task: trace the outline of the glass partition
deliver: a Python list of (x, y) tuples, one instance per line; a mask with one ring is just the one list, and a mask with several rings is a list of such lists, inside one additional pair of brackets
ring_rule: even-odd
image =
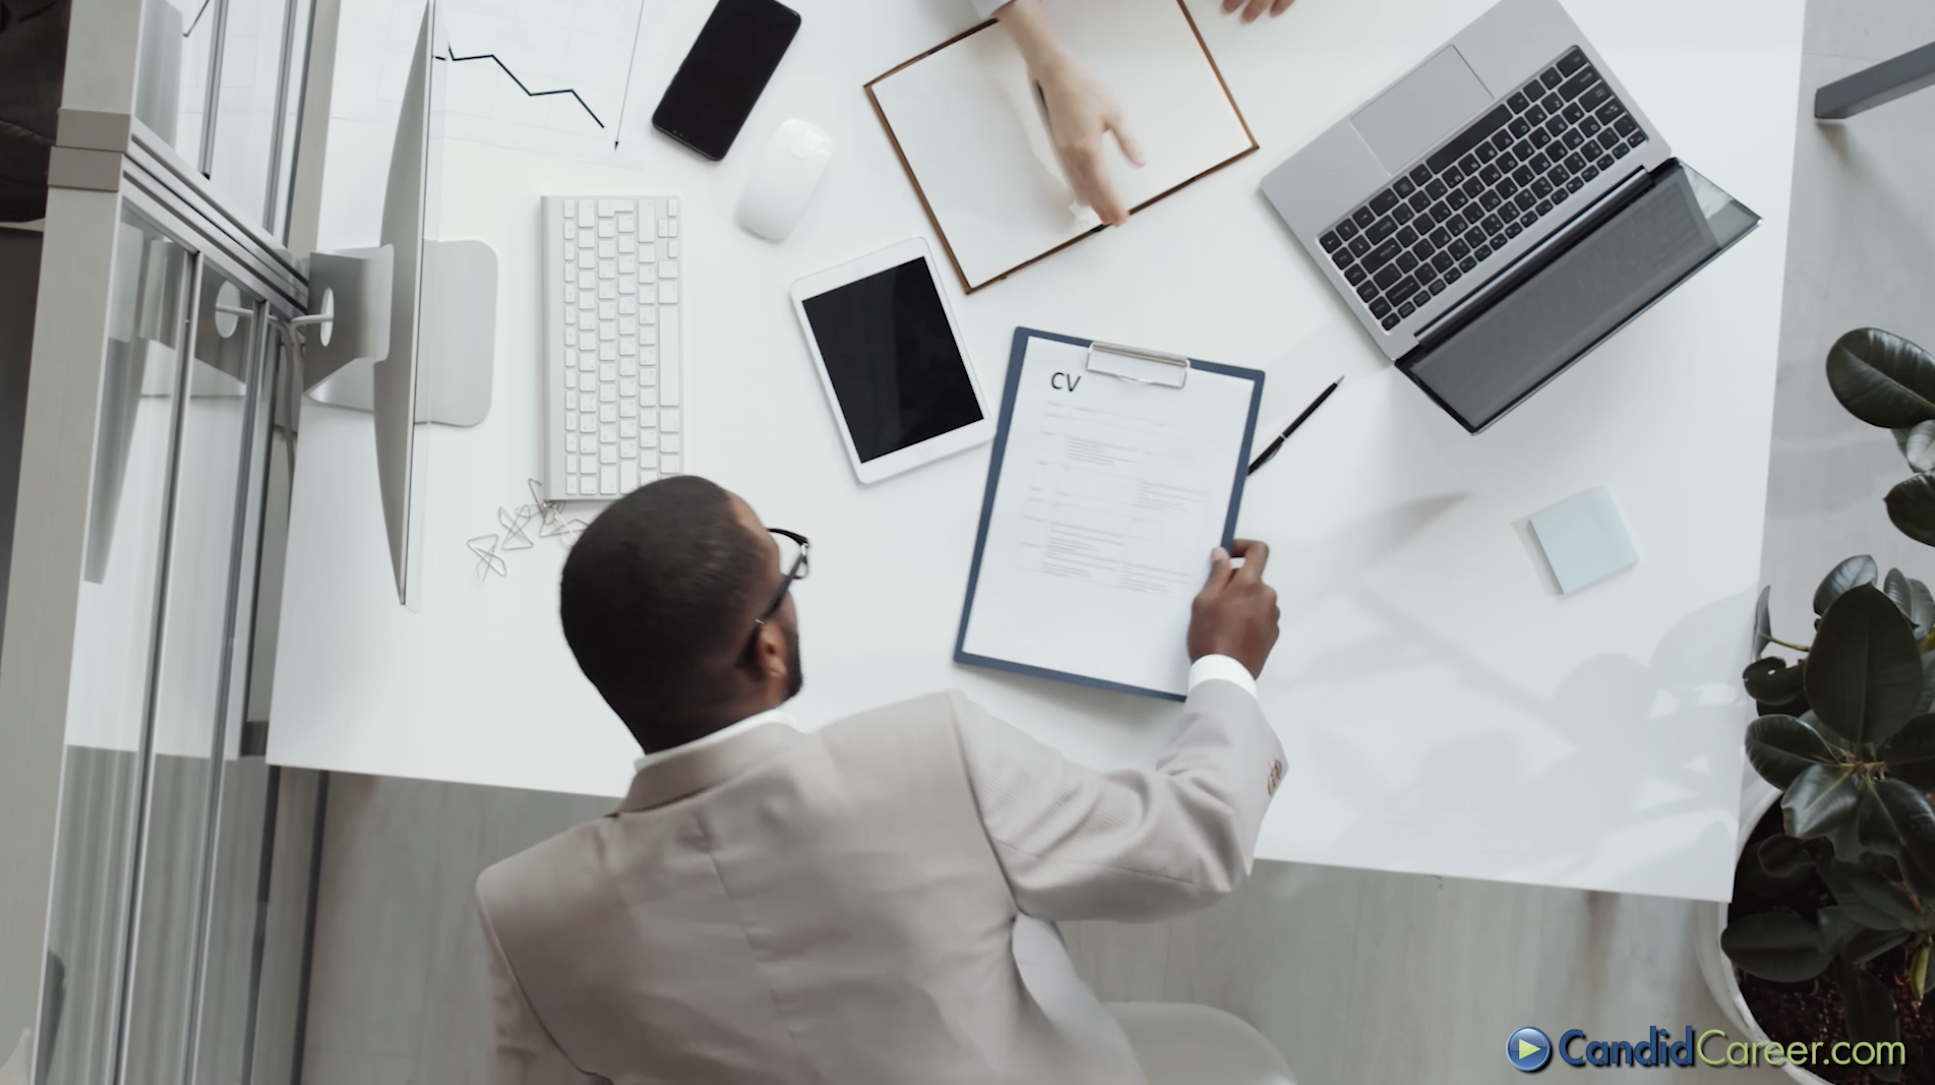
[(240, 730), (229, 725), (232, 640), (248, 468), (254, 387), (263, 341), (262, 301), (204, 261), (197, 289), (197, 313), (185, 387), (152, 723), (148, 752), (149, 796), (132, 958), (126, 1065), (143, 1071), (125, 1080), (183, 1080), (169, 1069), (189, 1067), (201, 976), (204, 903), (214, 871), (210, 855), (226, 763), (233, 759)]
[(172, 470), (193, 258), (188, 251), (135, 211), (125, 210), (113, 259), (107, 344), (103, 365), (94, 467), (68, 706), (67, 743), (42, 1029), (45, 1082), (82, 1084), (112, 1080), (121, 1038), (122, 981), (137, 841), (144, 802), (144, 776)]
[(276, 800), (266, 765), (242, 758), (240, 741), (271, 399), (263, 390), (275, 339), (266, 302), (211, 254), (200, 253), (132, 205), (124, 207), (110, 273), (110, 304), (69, 693), (64, 773), (40, 1033), (44, 1084), (244, 1082), (258, 971), (255, 940), (268, 811)]
[(294, 111), (289, 105), (299, 100), (302, 53), (307, 42), (308, 4), (289, 0), (225, 0), (226, 26), (222, 41), (220, 91), (216, 98), (209, 177), (229, 203), (276, 236), (283, 236), (281, 217), (288, 165), (293, 161)]
[(215, 40), (221, 20), (219, 10), (226, 0), (142, 0), (141, 42), (134, 115), (181, 156), (191, 168), (200, 169), (211, 67), (216, 57)]
[(313, 0), (142, 0), (143, 19), (135, 117), (177, 153), (184, 167), (208, 179), (228, 210), (277, 239), (285, 238)]

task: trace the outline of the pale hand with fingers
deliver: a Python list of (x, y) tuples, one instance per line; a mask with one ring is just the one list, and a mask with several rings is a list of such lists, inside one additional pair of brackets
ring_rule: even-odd
[(1291, 5), (1292, 0), (1246, 0), (1223, 0), (1222, 9), (1226, 14), (1242, 9), (1241, 20), (1246, 23), (1254, 21), (1267, 11), (1272, 17), (1280, 15)]
[(1145, 159), (1110, 91), (1073, 57), (1063, 53), (1031, 72), (1041, 90), (1055, 149), (1071, 188), (1108, 226), (1127, 222), (1128, 209), (1109, 180), (1105, 144), (1111, 134), (1126, 159), (1138, 167)]
[[(1270, 549), (1260, 541), (1238, 539), (1229, 551), (1218, 548), (1212, 552), (1212, 566), (1207, 582), (1194, 600), (1187, 642), (1191, 661), (1210, 655), (1230, 656), (1259, 678), (1277, 638), (1280, 613), (1275, 590), (1262, 580)], [(1243, 567), (1234, 567), (1232, 557), (1243, 558)]]

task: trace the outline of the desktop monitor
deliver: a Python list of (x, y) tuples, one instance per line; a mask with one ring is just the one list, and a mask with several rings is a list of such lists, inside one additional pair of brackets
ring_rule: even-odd
[(373, 414), (378, 492), (397, 596), (405, 606), (417, 607), (423, 463), (418, 447), (422, 306), (426, 209), (430, 168), (430, 93), (433, 4), (425, 5), (402, 98), (385, 188), (379, 247), (312, 254), (310, 261), (310, 305), (313, 315), (297, 321), (308, 326), (302, 351), (304, 390), (319, 403)]
[(418, 598), (421, 549), (417, 539), (422, 517), (421, 459), (417, 448), (422, 272), (430, 129), (430, 79), (434, 0), (426, 5), (402, 101), (388, 177), (380, 237), (382, 245), (392, 251), (388, 355), (372, 372), (372, 398), (379, 488), (391, 560), (399, 601), (414, 608)]
[(480, 240), (433, 240), (436, 169), (432, 138), (435, 3), (425, 6), (404, 91), (387, 178), (378, 248), (311, 254), (309, 295), (313, 315), (296, 321), (312, 327), (302, 351), (305, 386), (312, 400), (373, 413), (378, 490), (398, 599), (412, 609), (420, 609), (425, 459), (420, 428), (431, 423), (463, 427), (481, 423), (490, 408), (495, 326), (494, 305), (477, 305), (478, 298), (496, 298), (496, 254)]

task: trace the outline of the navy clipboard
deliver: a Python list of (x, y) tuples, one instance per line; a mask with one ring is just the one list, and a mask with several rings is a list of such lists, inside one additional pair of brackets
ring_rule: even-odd
[[(1226, 548), (1232, 544), (1248, 472), (1250, 451), (1256, 428), (1265, 374), (1261, 371), (1113, 345), (1018, 326), (1014, 334), (997, 429), (992, 448), (983, 503), (954, 656), (956, 662), (1151, 697), (1181, 701), (1181, 694), (975, 654), (965, 648), (1003, 469), (1029, 343), (1037, 338), (1089, 349), (1089, 373), (1145, 384), (1184, 388), (1189, 371), (1203, 371), (1253, 381), (1243, 437), (1231, 469), (1232, 485), (1221, 541)], [(1119, 359), (1128, 369), (1096, 368), (1096, 359), (1106, 356), (1112, 366)], [(1152, 388), (1150, 394), (1162, 394), (1164, 389)]]

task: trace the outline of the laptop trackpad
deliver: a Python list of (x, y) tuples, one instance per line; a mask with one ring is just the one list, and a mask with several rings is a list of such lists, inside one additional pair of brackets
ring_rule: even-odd
[(1414, 72), (1353, 115), (1350, 122), (1389, 171), (1399, 173), (1494, 101), (1494, 96), (1476, 76), (1454, 46), (1447, 46)]

